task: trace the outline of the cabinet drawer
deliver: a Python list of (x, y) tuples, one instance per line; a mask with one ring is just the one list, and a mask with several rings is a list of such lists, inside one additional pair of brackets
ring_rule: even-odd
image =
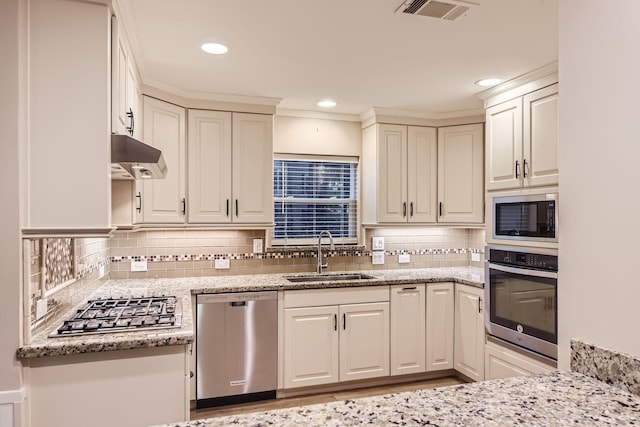
[(389, 286), (367, 286), (369, 287), (351, 288), (332, 288), (285, 291), (284, 296), (284, 308), (304, 307), (348, 304), (389, 301)]

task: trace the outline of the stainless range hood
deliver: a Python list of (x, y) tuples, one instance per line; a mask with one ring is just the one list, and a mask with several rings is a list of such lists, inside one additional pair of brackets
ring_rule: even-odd
[(111, 173), (112, 179), (119, 180), (146, 179), (164, 179), (167, 173), (167, 167), (161, 151), (154, 147), (144, 143), (128, 135), (123, 135), (113, 134), (111, 137)]

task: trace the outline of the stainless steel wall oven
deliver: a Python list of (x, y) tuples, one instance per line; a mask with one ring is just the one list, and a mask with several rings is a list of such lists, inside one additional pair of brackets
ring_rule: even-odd
[(525, 248), (527, 249), (487, 246), (485, 253), (486, 257), (485, 266), (485, 325), (488, 334), (499, 339), (557, 361), (557, 306), (558, 256), (551, 250)]

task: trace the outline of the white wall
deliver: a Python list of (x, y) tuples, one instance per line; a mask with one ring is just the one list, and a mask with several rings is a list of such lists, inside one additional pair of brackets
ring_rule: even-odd
[(21, 241), (20, 178), (19, 169), (21, 146), (25, 139), (25, 103), (20, 101), (25, 99), (25, 37), (25, 8), (26, 2), (21, 0), (1, 0), (0, 5), (0, 56), (2, 63), (0, 70), (0, 130), (0, 198), (2, 205), (0, 217), (0, 293), (2, 300), (2, 320), (0, 327), (0, 426), (19, 425), (21, 417), (22, 383), (20, 363), (15, 360), (15, 352), (21, 342)]
[(560, 143), (560, 176), (559, 323), (559, 365), (566, 369), (569, 365), (569, 340), (575, 338), (640, 357), (640, 277), (638, 271), (638, 243), (640, 239), (640, 112), (640, 57), (638, 53), (640, 4), (637, 0), (617, 0), (604, 2), (591, 0), (560, 0), (559, 9)]

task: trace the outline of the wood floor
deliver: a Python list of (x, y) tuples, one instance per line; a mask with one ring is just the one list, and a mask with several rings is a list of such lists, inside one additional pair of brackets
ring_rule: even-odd
[(191, 420), (211, 418), (223, 416), (266, 411), (275, 409), (279, 409), (337, 401), (380, 395), (399, 392), (419, 390), (461, 384), (465, 382), (454, 376), (450, 377), (392, 385), (371, 387), (344, 391), (324, 393), (319, 394), (285, 398), (213, 408), (195, 409), (191, 410)]

